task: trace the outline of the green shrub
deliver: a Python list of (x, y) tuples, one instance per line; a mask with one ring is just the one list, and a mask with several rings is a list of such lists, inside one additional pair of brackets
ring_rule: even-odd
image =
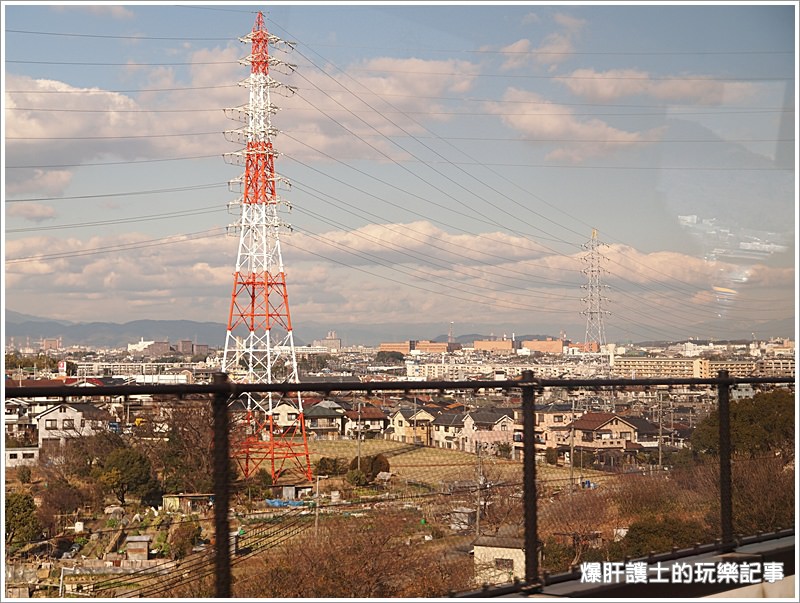
[(669, 551), (673, 547), (684, 548), (692, 546), (697, 542), (706, 542), (711, 540), (713, 536), (708, 527), (698, 521), (682, 519), (671, 516), (666, 516), (655, 522), (652, 518), (635, 522), (631, 524), (625, 537), (621, 542), (622, 547), (626, 555), (632, 557), (638, 557), (647, 555), (652, 551)]
[(344, 475), (348, 470), (347, 459), (327, 457), (321, 457), (317, 463), (316, 468), (316, 475)]
[[(373, 481), (380, 472), (390, 472), (390, 464), (387, 458), (382, 454), (377, 455), (361, 457), (360, 464), (360, 469), (368, 482)], [(358, 470), (359, 464), (359, 457), (354, 457), (350, 464), (350, 471)]]
[(185, 557), (190, 554), (193, 547), (200, 537), (201, 533), (201, 526), (197, 523), (195, 521), (180, 524), (172, 533), (169, 539), (169, 548), (172, 559), (180, 559)]
[(356, 469), (352, 469), (347, 472), (345, 479), (354, 486), (365, 486), (368, 482), (367, 477), (363, 471)]
[(31, 482), (32, 474), (30, 467), (26, 466), (22, 466), (17, 469), (17, 476), (20, 482), (24, 484), (28, 484)]

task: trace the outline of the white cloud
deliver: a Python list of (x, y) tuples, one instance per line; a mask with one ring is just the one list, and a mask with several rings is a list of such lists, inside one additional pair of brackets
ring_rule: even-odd
[(569, 34), (578, 34), (585, 26), (587, 22), (586, 20), (580, 19), (564, 13), (558, 13), (554, 15), (554, 21), (565, 29)]
[[(148, 154), (148, 139), (131, 139), (124, 142), (106, 137), (147, 134), (154, 128), (150, 114), (130, 112), (140, 108), (134, 100), (124, 95), (95, 88), (79, 88), (57, 81), (6, 74), (7, 88), (23, 92), (5, 92), (6, 109), (6, 157), (9, 165), (31, 165), (38, 166), (72, 164), (80, 164), (108, 155), (131, 159)], [(10, 170), (9, 192), (17, 194), (24, 192), (45, 194), (55, 196), (61, 195), (71, 180), (71, 170), (45, 167), (35, 170)], [(35, 110), (40, 108), (56, 110)]]
[(502, 64), (500, 69), (507, 70), (511, 70), (520, 68), (528, 64), (530, 60), (531, 44), (530, 40), (526, 39), (522, 39), (507, 46), (501, 48), (500, 51), (508, 55)]
[[(501, 233), (453, 234), (425, 221), (406, 224), (371, 225), (352, 231), (331, 231), (323, 235), (355, 252), (372, 254), (382, 260), (361, 258), (299, 232), (282, 239), (290, 306), (296, 330), (306, 321), (389, 323), (447, 322), (455, 318), (459, 323), (518, 322), (523, 312), (554, 325), (575, 320), (585, 305), (580, 301), (586, 276), (581, 273), (583, 251), (565, 255), (554, 254), (523, 238)], [(6, 264), (6, 307), (36, 315), (82, 321), (175, 317), (176, 307), (186, 319), (225, 323), (228, 315), (235, 257), (236, 239), (222, 237), (186, 241), (173, 245)], [(612, 286), (617, 303), (653, 305), (686, 317), (686, 302), (694, 297), (703, 302), (702, 308), (694, 307), (694, 313), (713, 312), (715, 301), (708, 293), (717, 266), (680, 253), (643, 253), (627, 246), (611, 245), (602, 250), (607, 259), (605, 282)], [(148, 240), (147, 234), (133, 234), (62, 240), (41, 235), (7, 242), (7, 260), (34, 255), (33, 250), (49, 255)], [(793, 270), (759, 267), (753, 272), (759, 286), (791, 291), (794, 286)], [(502, 261), (481, 252), (487, 249), (507, 257)], [(676, 281), (686, 293), (676, 297), (673, 291)]]
[[(344, 75), (331, 70), (331, 78), (318, 70), (285, 79), (299, 86), (297, 96), (275, 100), (283, 110), (274, 120), (278, 128), (287, 132), (287, 137), (277, 139), (281, 151), (301, 159), (316, 158), (312, 148), (343, 159), (379, 158), (385, 155), (394, 160), (406, 159), (407, 155), (386, 138), (406, 133), (421, 134), (425, 129), (415, 121), (432, 120), (443, 121), (449, 119), (445, 107), (433, 98), (464, 93), (471, 89), (478, 73), (478, 66), (467, 61), (378, 58), (348, 66)], [(301, 139), (301, 144), (291, 139)]]
[[(296, 233), (283, 241), (291, 308), (297, 312), (323, 312), (329, 315), (361, 315), (379, 322), (441, 312), (443, 302), (457, 312), (476, 314), (497, 304), (497, 310), (533, 306), (520, 298), (532, 285), (520, 282), (520, 273), (534, 279), (564, 273), (558, 262), (577, 263), (562, 257), (551, 263), (539, 246), (521, 237), (499, 233), (453, 235), (424, 221), (410, 224), (370, 225), (354, 231), (325, 232), (324, 238), (342, 246), (333, 246), (322, 240)], [(116, 253), (87, 253), (93, 249), (148, 240), (146, 235), (133, 233), (121, 236), (61, 239), (40, 236), (8, 241), (6, 274), (9, 308), (25, 307), (28, 313), (52, 316), (52, 299), (58, 299), (69, 306), (69, 320), (111, 320), (120, 315), (133, 318), (174, 314), (174, 307), (182, 308), (183, 317), (198, 320), (226, 320), (230, 297), (236, 241), (230, 238), (185, 241), (177, 245), (132, 249)], [(67, 253), (86, 254), (52, 259), (34, 259), (14, 264), (16, 258)], [(487, 248), (496, 252), (500, 248), (508, 259), (501, 262), (480, 250)], [(562, 304), (565, 298), (550, 293), (543, 299)], [(372, 259), (359, 258), (346, 251), (374, 255)], [(52, 293), (45, 298), (37, 294), (45, 287)], [(195, 301), (200, 298), (208, 301), (200, 308)], [(90, 292), (102, 292), (92, 298), (87, 296)]]
[(132, 11), (120, 5), (105, 5), (96, 4), (92, 5), (74, 6), (56, 5), (52, 7), (57, 11), (75, 10), (84, 11), (99, 17), (108, 17), (120, 20), (132, 19), (135, 15)]
[[(417, 108), (430, 105), (430, 97), (434, 97), (446, 92), (463, 93), (471, 89), (479, 70), (478, 66), (468, 61), (456, 60), (428, 60), (413, 58), (404, 59), (388, 58), (376, 58), (351, 66), (350, 74), (357, 84), (345, 76), (341, 78), (343, 84), (358, 94), (368, 91), (389, 97), (393, 104), (402, 108)], [(369, 74), (370, 71), (382, 72), (378, 75)]]
[(521, 24), (526, 25), (538, 23), (542, 20), (540, 18), (535, 12), (530, 12), (525, 15), (522, 19)]
[[(588, 158), (610, 154), (635, 144), (641, 145), (642, 141), (655, 138), (659, 135), (659, 131), (655, 130), (643, 133), (620, 130), (612, 127), (598, 119), (582, 119), (575, 115), (572, 108), (547, 101), (535, 93), (513, 88), (509, 88), (504, 95), (504, 100), (513, 102), (515, 107), (514, 113), (508, 113), (508, 108), (500, 103), (486, 103), (487, 111), (500, 115), (505, 124), (529, 137), (542, 139), (545, 144), (547, 140), (562, 141), (554, 143), (560, 145), (548, 155), (548, 159), (568, 161), (578, 163)], [(573, 138), (578, 144), (571, 146), (567, 143)]]
[(725, 102), (740, 102), (755, 95), (754, 85), (746, 82), (724, 82), (701, 75), (684, 74), (656, 77), (645, 71), (633, 69), (618, 69), (601, 72), (590, 69), (578, 69), (565, 76), (554, 79), (565, 86), (574, 94), (592, 101), (605, 102), (633, 96), (643, 96), (665, 101), (716, 105)]
[(38, 223), (54, 218), (57, 215), (53, 207), (37, 203), (18, 203), (16, 204), (10, 204), (6, 209), (6, 215), (9, 216), (23, 218), (23, 219)]
[[(571, 57), (575, 50), (574, 43), (587, 22), (558, 12), (553, 18), (562, 30), (549, 33), (541, 41), (537, 47), (528, 39), (521, 39), (500, 49), (500, 52), (508, 53), (500, 69), (507, 70), (520, 69), (525, 67), (533, 61), (538, 65), (547, 67), (551, 71)], [(538, 22), (538, 18), (534, 21), (526, 21), (527, 17), (523, 19), (523, 23)]]
[[(60, 196), (72, 180), (72, 172), (58, 169), (11, 169), (7, 167), (7, 173), (5, 193), (16, 197), (22, 195), (28, 196), (36, 194), (51, 196)], [(7, 146), (14, 146), (7, 142)]]
[[(132, 159), (220, 154), (240, 149), (224, 139), (222, 132), (243, 125), (226, 117), (223, 109), (248, 104), (247, 90), (237, 84), (249, 74), (237, 61), (248, 53), (247, 45), (222, 47), (189, 52), (189, 81), (179, 80), (173, 67), (126, 66), (129, 77), (146, 74), (148, 91), (135, 96), (93, 88), (79, 88), (63, 82), (7, 74), (8, 89), (27, 92), (6, 92), (6, 152), (16, 165), (58, 165), (68, 161), (75, 164), (111, 159)], [(318, 70), (298, 76), (275, 75), (277, 80), (302, 86), (298, 95), (286, 98), (274, 93), (273, 102), (284, 111), (274, 118), (274, 126), (290, 135), (276, 139), (278, 151), (302, 159), (321, 158), (313, 149), (342, 158), (376, 158), (375, 147), (396, 160), (408, 158), (384, 137), (402, 133), (400, 127), (417, 135), (424, 130), (399, 112), (435, 112), (443, 108), (430, 98), (464, 93), (473, 86), (479, 67), (466, 61), (378, 58), (351, 66), (346, 75), (331, 79)], [(56, 196), (63, 194), (70, 181), (65, 170), (54, 174), (44, 168), (37, 173), (18, 171), (9, 180), (10, 191), (46, 194)], [(61, 111), (14, 110), (20, 108), (57, 108)], [(430, 115), (414, 119), (448, 119), (447, 115)], [(207, 131), (207, 135), (163, 136)], [(343, 125), (357, 136), (342, 136)], [(216, 111), (191, 111), (220, 108)]]
[[(289, 240), (297, 258), (304, 260), (321, 255), (331, 259), (346, 261), (351, 264), (365, 265), (386, 263), (416, 265), (422, 265), (429, 269), (440, 267), (448, 269), (458, 265), (496, 265), (503, 260), (481, 251), (503, 249), (502, 258), (518, 262), (542, 257), (546, 253), (544, 248), (527, 238), (500, 232), (486, 233), (479, 236), (466, 234), (451, 234), (425, 220), (403, 224), (372, 224), (350, 231), (335, 231), (314, 235), (293, 232)], [(357, 258), (354, 253), (361, 254)]]
[(128, 19), (133, 18), (134, 13), (122, 6), (117, 5), (115, 6), (102, 6), (97, 5), (93, 6), (82, 7), (91, 13), (100, 16), (109, 16), (115, 19)]

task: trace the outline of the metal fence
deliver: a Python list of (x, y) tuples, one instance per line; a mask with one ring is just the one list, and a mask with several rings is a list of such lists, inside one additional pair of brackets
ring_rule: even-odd
[[(794, 377), (756, 377), (736, 378), (723, 371), (715, 378), (635, 379), (535, 379), (531, 371), (525, 371), (518, 380), (496, 381), (456, 381), (380, 382), (353, 383), (243, 384), (230, 382), (224, 374), (216, 374), (211, 384), (120, 386), (103, 386), (78, 390), (71, 387), (5, 387), (6, 397), (31, 398), (41, 397), (58, 398), (115, 396), (120, 397), (138, 396), (147, 394), (180, 398), (199, 395), (211, 397), (213, 401), (213, 463), (214, 525), (216, 535), (230, 534), (230, 504), (231, 498), (229, 405), (244, 394), (278, 393), (285, 394), (296, 392), (325, 394), (352, 392), (362, 392), (369, 396), (379, 393), (499, 391), (514, 392), (520, 395), (523, 428), (522, 449), (523, 456), (522, 499), (524, 514), (524, 539), (525, 561), (524, 578), (506, 586), (480, 592), (485, 596), (515, 592), (535, 592), (551, 579), (540, 567), (540, 556), (536, 553), (541, 547), (539, 529), (541, 492), (537, 492), (536, 415), (536, 401), (548, 388), (591, 391), (632, 388), (656, 389), (661, 388), (716, 388), (719, 421), (717, 478), (719, 495), (718, 506), (719, 531), (714, 543), (706, 545), (722, 552), (731, 550), (738, 544), (733, 520), (730, 409), (732, 388), (743, 385), (770, 386), (795, 383)], [(216, 597), (229, 598), (232, 593), (232, 552), (229, 546), (218, 546), (227, 539), (218, 537), (213, 552), (214, 593)], [(570, 493), (574, 487), (572, 478), (569, 484)], [(668, 556), (676, 551), (661, 551)], [(575, 461), (571, 455), (570, 471)]]

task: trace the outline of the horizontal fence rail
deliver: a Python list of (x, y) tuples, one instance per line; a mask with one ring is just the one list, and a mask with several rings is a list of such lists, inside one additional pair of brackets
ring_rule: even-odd
[(40, 397), (62, 398), (80, 396), (92, 397), (103, 396), (130, 396), (154, 394), (179, 397), (190, 395), (227, 395), (235, 398), (243, 393), (344, 392), (391, 392), (498, 389), (503, 390), (528, 387), (547, 388), (580, 389), (673, 386), (732, 386), (742, 384), (786, 384), (795, 382), (795, 377), (737, 377), (719, 376), (714, 378), (580, 379), (539, 379), (523, 374), (522, 378), (517, 380), (419, 381), (404, 381), (345, 383), (336, 382), (253, 384), (236, 383), (228, 381), (206, 384), (96, 386), (84, 388), (73, 386), (5, 386), (6, 398), (21, 397), (25, 398)]
[[(231, 489), (228, 459), (230, 449), (228, 408), (230, 401), (244, 394), (312, 392), (329, 394), (335, 392), (364, 392), (369, 395), (375, 392), (441, 392), (491, 390), (521, 390), (523, 430), (523, 498), (525, 537), (525, 580), (463, 596), (500, 596), (512, 593), (536, 592), (543, 584), (538, 565), (537, 493), (536, 476), (535, 400), (537, 394), (548, 388), (598, 390), (635, 388), (714, 387), (718, 390), (719, 428), (719, 468), (721, 541), (713, 547), (718, 551), (731, 551), (735, 546), (732, 523), (730, 412), (730, 388), (739, 385), (766, 385), (795, 384), (795, 377), (731, 377), (723, 370), (714, 378), (664, 378), (630, 379), (624, 378), (564, 379), (536, 379), (531, 371), (524, 371), (519, 379), (505, 380), (435, 381), (384, 381), (343, 383), (337, 382), (250, 384), (230, 382), (224, 373), (215, 373), (211, 384), (95, 386), (91, 387), (57, 386), (5, 386), (5, 398), (44, 398), (57, 399), (154, 395), (177, 398), (201, 395), (213, 397), (214, 461), (214, 524), (218, 543), (214, 550), (215, 596), (228, 599), (231, 595), (231, 551), (229, 546), (219, 546), (229, 532), (229, 518)], [(573, 572), (561, 580), (576, 578)]]

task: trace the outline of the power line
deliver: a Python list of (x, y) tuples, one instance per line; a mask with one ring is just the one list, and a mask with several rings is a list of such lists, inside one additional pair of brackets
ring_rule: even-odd
[(202, 109), (78, 109), (56, 108), (9, 107), (5, 110), (16, 111), (45, 112), (60, 112), (83, 113), (155, 113), (186, 113), (209, 112), (215, 112), (224, 111), (224, 108)]
[(25, 165), (6, 165), (4, 169), (48, 169), (72, 167), (107, 166), (108, 165), (131, 165), (143, 163), (151, 163), (177, 161), (182, 161), (224, 157), (223, 153), (218, 155), (204, 155), (164, 158), (102, 162), (93, 162), (69, 164)]
[(144, 63), (124, 62), (101, 62), (79, 61), (72, 62), (66, 61), (47, 61), (25, 60), (6, 60), (5, 63), (19, 64), (53, 65), (62, 66), (110, 66), (119, 67), (123, 66), (136, 67), (184, 66), (201, 65), (207, 65), (238, 64), (238, 61), (201, 61), (179, 62)]
[(187, 217), (220, 212), (222, 208), (215, 206), (190, 210), (158, 214), (154, 214), (109, 220), (56, 225), (11, 229), (6, 229), (6, 233), (42, 232), (43, 231), (84, 228), (122, 224), (135, 223), (158, 220)]
[[(775, 76), (719, 77), (699, 76), (695, 77), (683, 76), (652, 76), (648, 74), (642, 76), (622, 75), (609, 75), (605, 73), (594, 75), (547, 75), (496, 73), (469, 73), (471, 77), (520, 79), (571, 80), (660, 81), (699, 81), (703, 82), (754, 81), (793, 81), (795, 76)], [(156, 67), (167, 66), (221, 65), (236, 65), (239, 61), (198, 61), (176, 62), (142, 63), (123, 62), (67, 61), (46, 61), (7, 59), (5, 63), (65, 66), (109, 66), (113, 67), (132, 66)], [(420, 74), (416, 71), (387, 69), (350, 68), (355, 72), (378, 73), (393, 73)], [(447, 76), (463, 76), (463, 73), (425, 71), (424, 75)]]
[[(441, 281), (451, 281), (459, 285), (461, 289), (465, 287), (476, 287), (465, 281), (442, 275), (428, 275), (432, 278), (424, 278), (415, 271), (402, 268), (395, 262), (390, 262), (368, 252), (356, 251), (349, 247), (337, 242), (303, 230), (297, 229), (312, 238), (352, 255), (370, 260), (379, 265), (426, 282), (437, 284)], [(520, 290), (525, 291), (529, 297), (537, 297), (554, 298), (561, 301), (572, 299), (576, 301), (580, 298), (566, 295), (554, 294), (547, 295), (530, 293), (526, 288), (511, 284), (510, 288)], [(421, 260), (433, 266), (455, 274), (463, 274), (470, 278), (477, 278), (463, 272), (455, 267), (438, 264), (430, 258), (425, 258)], [(420, 258), (402, 250), (406, 247), (394, 248), (385, 245), (380, 245), (420, 261)], [(502, 283), (487, 276), (480, 276), (483, 280), (501, 285), (509, 289), (509, 284)], [(353, 233), (360, 238), (370, 239), (358, 233)], [(485, 291), (484, 287), (477, 288)], [(497, 288), (492, 290), (497, 293)]]
[(79, 136), (57, 137), (18, 136), (5, 136), (6, 140), (28, 141), (33, 142), (43, 140), (111, 140), (134, 139), (169, 138), (170, 137), (188, 137), (197, 136), (220, 135), (222, 131), (216, 131), (212, 132), (197, 132), (164, 134), (151, 134), (129, 135), (122, 136), (118, 135), (108, 136)]
[[(482, 54), (523, 55), (535, 56), (540, 55), (594, 55), (603, 56), (607, 55), (640, 56), (705, 55), (755, 55), (778, 54), (793, 54), (793, 50), (691, 50), (669, 51), (567, 51), (532, 50), (526, 51), (514, 50), (472, 49), (440, 49), (416, 46), (418, 50), (428, 52), (445, 52)], [(189, 41), (231, 41), (232, 37), (170, 37), (131, 35), (109, 35), (6, 29), (4, 33), (12, 33), (34, 35), (114, 39)], [(377, 46), (314, 43), (310, 46), (389, 51), (406, 51), (406, 47), (396, 48)], [(232, 9), (215, 9), (230, 12), (244, 12), (251, 13), (255, 11), (236, 11)], [(185, 8), (210, 8), (194, 6)]]
[[(338, 81), (339, 85), (343, 87), (346, 91), (354, 96), (356, 96), (354, 93), (345, 86), (340, 83), (342, 82)], [(304, 56), (305, 59), (312, 65), (320, 69), (314, 62), (307, 57)], [(382, 115), (384, 114), (376, 110), (375, 111), (376, 113), (380, 115)], [(325, 72), (328, 76), (328, 77), (332, 77), (332, 76), (323, 70), (321, 71)], [(344, 71), (340, 69), (340, 72), (341, 70), (344, 74)], [(395, 123), (393, 122), (389, 121), (391, 122), (389, 123)], [(363, 100), (362, 98), (362, 102), (364, 102)], [(302, 52), (301, 55), (302, 57)], [(366, 102), (365, 104), (367, 104)], [(369, 104), (368, 106), (370, 106)], [(324, 57), (323, 58), (324, 60)]]
[(55, 201), (82, 199), (90, 199), (111, 197), (134, 196), (140, 195), (159, 194), (177, 192), (201, 190), (215, 188), (227, 187), (227, 184), (211, 183), (212, 184), (194, 185), (179, 187), (135, 191), (117, 192), (87, 195), (81, 195), (57, 197), (44, 197), (20, 199), (5, 199), (5, 203), (21, 203), (32, 202)]
[(160, 37), (156, 36), (124, 35), (93, 34), (54, 32), (25, 30), (9, 29), (5, 29), (6, 34), (10, 33), (32, 35), (71, 37), (90, 38), (134, 40), (158, 40), (181, 41), (225, 41), (230, 42), (232, 37)]
[[(462, 97), (449, 97), (394, 93), (364, 89), (361, 94), (382, 97), (392, 97), (480, 103), (509, 104), (543, 106), (553, 105), (554, 103), (547, 101)], [(592, 103), (588, 102), (565, 102), (557, 102), (558, 106), (646, 109), (666, 109), (675, 110), (675, 105), (671, 104)], [(236, 87), (231, 85), (190, 88), (143, 89), (125, 90), (101, 90), (87, 89), (56, 91), (38, 90), (5, 90), (9, 93), (18, 93), (61, 92), (65, 93), (78, 92), (126, 92), (175, 91), (213, 88)], [(751, 110), (778, 112), (795, 112), (795, 107), (768, 107), (727, 105), (727, 109), (738, 109), (744, 112)], [(339, 92), (338, 88), (334, 90), (322, 88), (316, 86), (308, 88), (297, 86), (297, 90), (316, 90), (326, 92)], [(104, 110), (98, 109), (91, 111), (106, 112), (115, 112), (118, 110)], [(147, 110), (154, 112), (166, 112), (169, 110)], [(6, 110), (17, 110), (13, 107), (7, 107)], [(593, 115), (596, 113), (577, 114), (580, 115)], [(305, 109), (295, 107), (293, 111)], [(627, 115), (620, 113), (615, 113), (610, 115)], [(413, 110), (403, 112), (413, 114)], [(174, 110), (178, 111), (193, 111), (191, 110)], [(61, 110), (53, 108), (52, 111)]]
[(60, 90), (5, 90), (6, 93), (15, 94), (97, 94), (122, 93), (157, 92), (165, 92), (188, 91), (230, 88), (238, 88), (238, 84), (229, 84), (227, 85), (179, 87), (157, 88), (119, 89), (112, 90), (102, 89), (82, 89)]
[[(548, 80), (596, 80), (635, 81), (698, 81), (702, 82), (757, 81), (791, 81), (795, 79), (794, 75), (788, 76), (727, 77), (710, 77), (700, 76), (696, 77), (678, 76), (628, 76), (616, 75), (612, 76), (600, 73), (596, 75), (558, 75), (506, 74), (470, 73), (470, 77)], [(371, 73), (402, 73), (419, 75), (419, 71), (385, 69), (352, 68), (351, 71)], [(423, 75), (450, 76), (464, 76), (464, 73), (450, 72), (441, 72), (425, 71)]]
[[(501, 270), (529, 278), (531, 273), (504, 267), (463, 255), (463, 252), (476, 253), (482, 256), (498, 259), (507, 263), (518, 263), (519, 259), (513, 259), (487, 251), (491, 241), (485, 235), (477, 234), (461, 229), (455, 228), (459, 232), (482, 239), (486, 239), (486, 245), (482, 246), (480, 250), (453, 242), (449, 244), (449, 248), (438, 245), (423, 233), (406, 224), (396, 227), (385, 223), (375, 222), (368, 222), (372, 225), (381, 227), (394, 233), (417, 241), (422, 244), (435, 249), (439, 249), (447, 253), (457, 255), (461, 260), (465, 258), (487, 266), (491, 266), (492, 270)], [(339, 205), (345, 205), (361, 213), (379, 220), (385, 220), (379, 216), (359, 208), (354, 205), (343, 200), (322, 192), (314, 188), (295, 181), (295, 184), (300, 184), (299, 190), (307, 189), (306, 191), (310, 196)], [(336, 224), (307, 211), (298, 208), (299, 211), (312, 215), (332, 224)], [(560, 272), (582, 272), (578, 269), (561, 268)], [(364, 219), (354, 211), (349, 210), (339, 207), (343, 211)], [(526, 266), (531, 265), (538, 267), (547, 268), (547, 266), (525, 262)], [(559, 284), (568, 284), (562, 281), (556, 281), (552, 279), (544, 279)], [(414, 212), (417, 216), (430, 221), (425, 215)], [(453, 247), (464, 251), (457, 254), (452, 251)], [(412, 236), (412, 233), (418, 234), (419, 238)]]
[[(377, 274), (368, 270), (318, 254), (307, 249), (302, 249), (302, 252), (321, 258), (344, 267), (364, 273), (372, 277), (382, 278), (381, 279), (425, 292), (462, 301), (484, 305), (495, 308), (499, 307), (509, 309), (532, 309), (533, 307), (522, 304), (517, 304), (496, 299), (488, 299), (485, 301), (477, 301), (473, 299), (465, 298), (454, 294), (431, 290), (420, 286), (400, 281), (384, 275)], [(547, 310), (552, 313), (571, 314), (575, 312), (571, 310)], [(533, 308), (541, 311), (541, 308)], [(293, 246), (290, 242), (288, 246)]]
[(175, 235), (143, 241), (93, 248), (77, 251), (72, 251), (49, 254), (41, 254), (30, 256), (6, 259), (6, 264), (13, 264), (31, 261), (44, 261), (48, 260), (87, 256), (105, 253), (162, 246), (208, 238), (226, 235), (228, 229), (219, 227), (193, 233)]

